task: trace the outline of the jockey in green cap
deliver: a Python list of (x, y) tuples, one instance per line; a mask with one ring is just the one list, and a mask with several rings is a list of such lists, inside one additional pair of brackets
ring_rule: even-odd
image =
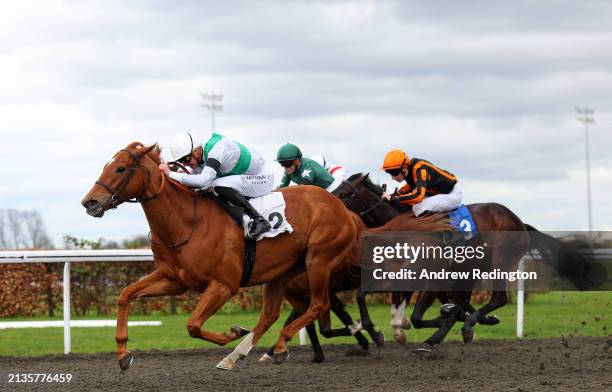
[(292, 182), (301, 185), (313, 185), (318, 186), (332, 192), (339, 184), (329, 172), (317, 162), (311, 159), (303, 157), (299, 148), (295, 144), (287, 143), (278, 150), (276, 161), (284, 168), (285, 173), (278, 188), (282, 188), (287, 186)]

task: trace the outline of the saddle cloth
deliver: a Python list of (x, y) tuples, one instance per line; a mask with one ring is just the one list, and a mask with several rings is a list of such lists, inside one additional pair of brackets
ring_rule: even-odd
[(477, 236), (477, 228), (471, 213), (465, 205), (461, 204), (458, 208), (454, 210), (449, 212), (448, 215), (452, 223), (456, 230), (464, 235), (465, 240), (469, 240)]
[[(264, 233), (257, 238), (258, 241), (263, 238), (271, 238), (285, 232), (292, 233), (294, 229), (285, 217), (285, 209), (286, 205), (282, 192), (272, 192), (272, 193), (256, 198), (249, 199), (249, 201), (254, 208), (265, 218), (269, 221), (271, 228), (269, 231)], [(252, 219), (244, 214), (243, 219), (243, 226), (246, 233), (248, 224)]]

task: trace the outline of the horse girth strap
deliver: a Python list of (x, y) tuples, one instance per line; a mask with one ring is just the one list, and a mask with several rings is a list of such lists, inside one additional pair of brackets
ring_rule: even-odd
[(244, 267), (240, 283), (240, 287), (246, 287), (251, 277), (254, 266), (256, 255), (256, 239), (252, 238), (245, 238), (245, 246)]

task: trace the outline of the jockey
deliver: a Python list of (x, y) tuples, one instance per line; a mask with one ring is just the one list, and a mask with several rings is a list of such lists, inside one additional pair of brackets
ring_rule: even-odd
[(295, 144), (287, 143), (278, 150), (276, 161), (283, 167), (285, 172), (278, 189), (288, 186), (291, 181), (299, 185), (312, 185), (322, 187), (331, 193), (341, 182), (336, 181), (327, 170), (314, 160), (307, 158), (303, 158), (300, 150)]
[(320, 155), (315, 155), (310, 157), (310, 159), (318, 163), (328, 171), (334, 178), (335, 182), (338, 182), (338, 185), (335, 186), (334, 189), (338, 186), (345, 180), (349, 177), (348, 171), (344, 166), (330, 164), (325, 158), (324, 156), (319, 154)]
[(406, 184), (392, 195), (383, 192), (382, 197), (387, 200), (405, 206), (412, 206), (412, 210), (417, 217), (426, 212), (441, 212), (454, 210), (460, 206), (462, 201), (462, 191), (456, 176), (435, 166), (426, 160), (415, 158), (411, 159), (404, 151), (395, 149), (386, 154), (382, 168), (386, 172), (391, 175), (394, 180), (399, 182), (406, 181)]
[(167, 163), (160, 163), (159, 168), (170, 178), (190, 187), (207, 190), (211, 188), (224, 200), (236, 206), (243, 207), (246, 215), (252, 218), (247, 231), (247, 236), (254, 239), (271, 228), (270, 223), (256, 211), (246, 198), (260, 197), (273, 191), (274, 175), (266, 166), (264, 157), (258, 152), (214, 132), (208, 140), (203, 140), (188, 132), (181, 132), (175, 136), (169, 147), (172, 161), (177, 162), (191, 169), (191, 174), (174, 172), (170, 170)]

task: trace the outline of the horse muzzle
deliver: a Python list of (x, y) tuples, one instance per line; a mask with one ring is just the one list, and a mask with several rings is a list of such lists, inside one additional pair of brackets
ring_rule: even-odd
[(94, 217), (102, 217), (104, 214), (107, 208), (105, 208), (106, 203), (100, 203), (98, 200), (94, 199), (90, 199), (86, 200), (83, 200), (81, 204), (85, 207), (87, 214)]

